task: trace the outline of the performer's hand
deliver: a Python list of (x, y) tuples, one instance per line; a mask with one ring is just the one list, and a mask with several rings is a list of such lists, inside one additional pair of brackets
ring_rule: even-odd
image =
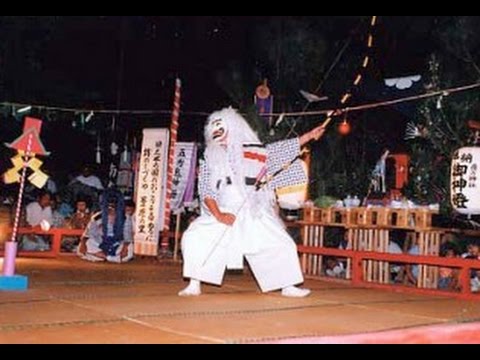
[(232, 214), (226, 213), (220, 213), (217, 217), (217, 219), (219, 222), (228, 226), (233, 226), (236, 220), (236, 216)]
[(308, 144), (309, 142), (314, 141), (318, 141), (324, 134), (326, 130), (324, 126), (323, 125), (314, 129), (300, 137), (300, 144), (302, 147)]
[(311, 131), (312, 140), (314, 141), (318, 141), (324, 134), (326, 130), (324, 126), (323, 125), (321, 126), (316, 128)]

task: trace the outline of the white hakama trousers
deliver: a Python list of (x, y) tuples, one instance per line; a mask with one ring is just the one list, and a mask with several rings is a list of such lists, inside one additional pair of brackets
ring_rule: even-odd
[(219, 286), (223, 283), (224, 274), (226, 269), (243, 269), (243, 258), (246, 258), (263, 293), (279, 290), (287, 287), (302, 284), (304, 280), (301, 269), (296, 245), (286, 230), (280, 219), (268, 209), (255, 212), (250, 210), (247, 206), (238, 205), (229, 208), (222, 207), (223, 211), (237, 215), (237, 220), (233, 226), (229, 227), (218, 222), (213, 216), (205, 214), (196, 220), (185, 233), (182, 240), (182, 247), (184, 263), (184, 277)]

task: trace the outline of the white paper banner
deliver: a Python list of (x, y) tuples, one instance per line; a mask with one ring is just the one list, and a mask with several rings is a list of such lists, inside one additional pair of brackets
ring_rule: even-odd
[[(196, 160), (196, 154), (197, 148), (195, 143), (177, 143), (175, 150), (175, 158), (174, 162), (175, 166), (173, 182), (171, 207), (173, 212), (180, 210), (183, 206), (186, 191), (189, 181), (195, 181), (196, 178), (190, 179), (192, 165), (193, 167), (197, 164), (192, 164), (192, 160)], [(194, 171), (192, 175), (195, 175)]]
[(169, 131), (165, 129), (147, 129), (142, 133), (144, 134), (140, 165), (140, 169), (138, 173), (138, 184), (136, 202), (137, 208), (136, 212), (135, 241), (135, 254), (146, 256), (157, 256), (160, 233), (163, 229), (166, 191), (167, 163), (169, 144)]
[(451, 201), (454, 208), (458, 213), (466, 215), (480, 215), (480, 183), (479, 178), (480, 152), (480, 147), (471, 147), (458, 150), (453, 157), (451, 173)]

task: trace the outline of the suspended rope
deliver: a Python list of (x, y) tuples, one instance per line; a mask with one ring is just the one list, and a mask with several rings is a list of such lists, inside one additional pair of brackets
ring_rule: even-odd
[[(391, 106), (403, 103), (416, 101), (431, 98), (443, 96), (444, 97), (457, 93), (466, 92), (480, 88), (480, 82), (468, 85), (444, 89), (433, 92), (429, 92), (417, 95), (388, 100), (349, 107), (344, 107), (336, 109), (328, 109), (306, 112), (275, 113), (265, 114), (267, 116), (304, 117), (312, 117), (321, 115), (336, 116), (346, 113), (362, 111)], [(168, 115), (172, 115), (172, 110), (124, 110), (120, 111), (112, 110), (100, 110), (84, 109), (66, 108), (38, 105), (30, 105), (23, 103), (18, 103), (2, 102), (0, 106), (16, 106), (14, 107), (31, 106), (34, 108), (53, 111), (60, 111), (72, 113), (89, 113), (89, 117), (93, 114), (116, 114), (149, 115), (153, 115), (157, 114)], [(181, 115), (194, 116), (209, 116), (212, 112), (199, 112), (181, 111)]]

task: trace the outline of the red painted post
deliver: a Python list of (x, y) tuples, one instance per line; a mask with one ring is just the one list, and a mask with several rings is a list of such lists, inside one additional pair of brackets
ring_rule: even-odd
[(459, 278), (459, 282), (461, 290), (462, 295), (467, 296), (471, 295), (470, 273), (470, 269), (467, 267), (463, 267), (460, 271)]
[(362, 284), (363, 280), (363, 276), (362, 271), (363, 273), (362, 260), (363, 260), (361, 255), (359, 254), (355, 254), (352, 258), (352, 285), (355, 286), (359, 286)]
[(61, 250), (61, 243), (63, 235), (62, 233), (62, 229), (55, 229), (53, 230), (52, 247), (52, 251), (55, 257), (56, 257), (60, 254)]

